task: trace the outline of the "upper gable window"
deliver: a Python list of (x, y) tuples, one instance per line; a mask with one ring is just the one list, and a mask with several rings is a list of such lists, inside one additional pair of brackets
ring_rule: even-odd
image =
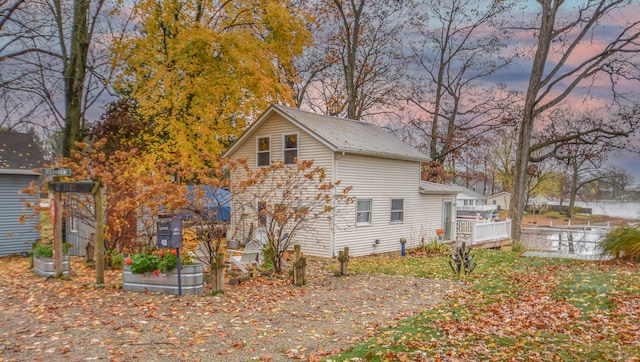
[(271, 162), (271, 158), (270, 137), (257, 137), (257, 166), (269, 166)]
[(283, 158), (285, 164), (295, 164), (296, 160), (298, 157), (298, 134), (285, 134), (283, 137)]

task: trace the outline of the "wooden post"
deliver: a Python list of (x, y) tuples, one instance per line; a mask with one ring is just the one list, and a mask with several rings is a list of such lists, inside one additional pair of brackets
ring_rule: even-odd
[(293, 274), (293, 279), (294, 285), (301, 286), (306, 284), (306, 257), (302, 256), (300, 245), (294, 245), (294, 261), (293, 265), (294, 269)]
[(226, 254), (218, 252), (216, 255), (214, 263), (211, 267), (211, 277), (212, 291), (215, 295), (215, 293), (224, 293), (225, 264), (224, 260)]
[(95, 249), (96, 280), (97, 285), (104, 284), (105, 255), (104, 244), (104, 211), (102, 189), (102, 176), (95, 176), (94, 182), (95, 220), (95, 228), (96, 232), (94, 249)]
[(338, 259), (340, 263), (340, 275), (348, 275), (348, 271), (349, 253), (349, 248), (345, 247), (343, 251), (339, 251), (339, 255)]
[(55, 222), (53, 236), (53, 249), (54, 263), (55, 275), (57, 279), (63, 276), (63, 251), (62, 245), (64, 241), (62, 239), (62, 194), (59, 192), (54, 192), (54, 197), (55, 213), (54, 218)]
[(91, 264), (94, 260), (95, 250), (95, 233), (91, 233), (89, 242), (87, 243), (86, 248), (86, 262)]

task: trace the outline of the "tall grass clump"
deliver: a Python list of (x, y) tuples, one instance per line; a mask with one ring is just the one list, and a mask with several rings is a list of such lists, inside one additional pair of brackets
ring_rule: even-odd
[(599, 247), (602, 252), (617, 258), (628, 258), (640, 261), (640, 228), (636, 226), (630, 226), (618, 228), (612, 231), (600, 242)]

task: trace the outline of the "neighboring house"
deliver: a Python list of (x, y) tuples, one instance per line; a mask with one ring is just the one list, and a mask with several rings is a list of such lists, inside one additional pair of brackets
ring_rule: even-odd
[(510, 192), (504, 191), (503, 191), (496, 194), (492, 195), (487, 198), (487, 202), (492, 205), (496, 205), (497, 206), (499, 210), (509, 210), (510, 200), (511, 195)]
[[(232, 159), (246, 159), (252, 167), (260, 167), (281, 160), (291, 164), (296, 157), (302, 160), (314, 160), (314, 166), (321, 166), (326, 170), (327, 180), (336, 181), (341, 180), (341, 187), (354, 186), (350, 193), (357, 200), (332, 222), (314, 223), (313, 231), (303, 231), (296, 234), (294, 243), (300, 244), (305, 254), (333, 257), (345, 247), (350, 247), (350, 255), (356, 256), (401, 250), (400, 238), (406, 238), (408, 247), (419, 245), (421, 240), (435, 235), (437, 229), (444, 229), (444, 240), (455, 240), (455, 200), (457, 188), (420, 181), (421, 163), (430, 160), (426, 156), (391, 134), (372, 124), (316, 114), (278, 105), (271, 105), (226, 152), (225, 156)], [(235, 231), (248, 230), (257, 223), (257, 216), (251, 215), (240, 224), (240, 218), (232, 218), (231, 226)]]
[(0, 131), (0, 256), (31, 251), (33, 243), (41, 236), (36, 227), (39, 219), (33, 218), (26, 219), (24, 223), (19, 222), (20, 218), (25, 215), (32, 214), (32, 210), (25, 207), (24, 200), (34, 203), (38, 202), (38, 197), (21, 194), (20, 190), (27, 188), (31, 182), (39, 180), (39, 174), (32, 169), (42, 168), (44, 162), (43, 153), (30, 134)]
[(492, 211), (497, 209), (497, 206), (487, 202), (487, 197), (479, 193), (463, 187), (458, 186), (460, 192), (457, 194), (457, 214), (459, 218), (474, 218), (476, 217), (488, 220), (492, 218)]

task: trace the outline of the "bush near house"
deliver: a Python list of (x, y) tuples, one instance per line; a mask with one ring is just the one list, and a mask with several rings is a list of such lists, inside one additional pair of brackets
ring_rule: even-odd
[(603, 253), (605, 253), (617, 258), (628, 258), (640, 261), (640, 228), (637, 226), (628, 226), (614, 229), (603, 239), (599, 246)]

